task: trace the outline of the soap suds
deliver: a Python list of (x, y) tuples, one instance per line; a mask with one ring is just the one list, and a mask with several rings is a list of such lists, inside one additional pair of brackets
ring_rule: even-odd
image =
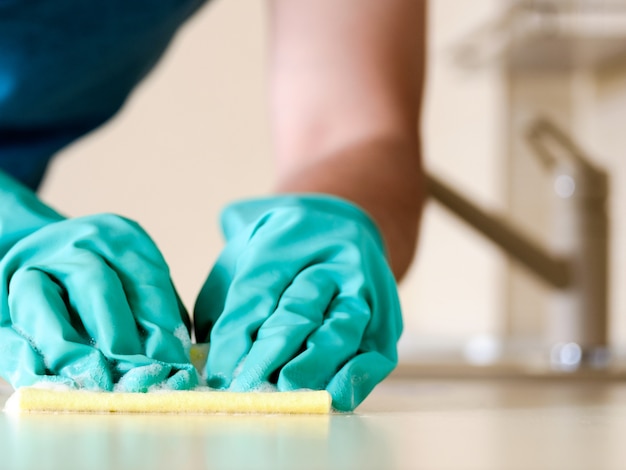
[[(245, 390), (248, 391), (259, 392), (263, 393), (272, 392), (278, 392), (278, 389), (276, 385), (269, 382), (261, 382), (250, 390)], [(238, 377), (241, 373), (245, 364), (245, 362), (248, 356), (246, 354), (238, 364), (233, 372), (231, 385), (229, 386), (228, 391), (240, 391), (238, 390), (233, 390), (233, 385)]]
[(184, 324), (179, 326), (173, 332), (173, 334), (180, 342), (186, 355), (189, 357), (192, 345), (190, 336), (188, 331)]
[(152, 363), (144, 366), (133, 368), (121, 377), (119, 381), (114, 386), (113, 392), (146, 392), (153, 385), (162, 382), (167, 376), (172, 368), (160, 363)]
[(37, 382), (30, 386), (32, 388), (42, 389), (56, 391), (64, 391), (75, 390), (75, 388), (63, 382), (45, 379), (41, 381)]
[(11, 326), (16, 333), (25, 340), (37, 355), (42, 358), (45, 367), (49, 370), (51, 366), (47, 363), (46, 358), (43, 354), (41, 350), (37, 347), (33, 338), (23, 330), (13, 323)]

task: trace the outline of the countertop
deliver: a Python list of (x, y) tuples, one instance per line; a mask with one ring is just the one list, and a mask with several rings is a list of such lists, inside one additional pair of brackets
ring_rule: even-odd
[[(110, 469), (373, 469), (535, 469), (626, 469), (626, 383), (619, 381), (574, 381), (506, 379), (391, 379), (380, 385), (355, 413), (324, 416), (73, 415), (61, 414), (0, 415), (0, 470), (59, 469), (67, 470)], [(12, 389), (0, 385), (0, 404), (4, 404)]]

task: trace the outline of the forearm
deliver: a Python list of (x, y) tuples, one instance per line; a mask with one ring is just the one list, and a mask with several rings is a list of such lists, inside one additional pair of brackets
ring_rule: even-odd
[(424, 198), (424, 188), (418, 156), (419, 150), (415, 142), (382, 141), (366, 142), (327, 158), (313, 160), (309, 166), (303, 166), (297, 171), (282, 175), (277, 186), (277, 192), (314, 192), (332, 194), (350, 200), (364, 209), (375, 221), (382, 232), (389, 255), (391, 267), (397, 279), (401, 278), (408, 268), (413, 257), (417, 239), (422, 206)]
[(391, 0), (367, 2), (360, 0), (272, 0), (271, 23), (272, 42), (271, 57), (272, 113), (276, 151), (279, 167), (278, 192), (322, 192), (344, 197), (363, 207), (375, 220), (383, 233), (395, 275), (400, 279), (410, 263), (415, 245), (423, 198), (423, 189), (418, 130), (424, 54), (424, 2), (417, 0)]

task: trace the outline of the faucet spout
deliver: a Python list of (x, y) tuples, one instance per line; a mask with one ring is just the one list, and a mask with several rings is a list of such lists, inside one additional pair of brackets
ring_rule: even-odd
[(525, 236), (514, 226), (497, 214), (490, 213), (480, 207), (433, 175), (427, 175), (426, 180), (430, 196), (495, 244), (525, 267), (533, 274), (554, 288), (561, 289), (571, 286), (571, 264), (568, 259), (553, 255), (546, 249)]

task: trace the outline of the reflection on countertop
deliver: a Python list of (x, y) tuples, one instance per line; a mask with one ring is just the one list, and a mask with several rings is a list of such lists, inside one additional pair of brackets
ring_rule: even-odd
[[(598, 382), (468, 379), (391, 379), (382, 384), (354, 414), (335, 414), (328, 416), (118, 415), (37, 414), (17, 416), (0, 415), (0, 468), (9, 470), (48, 469), (124, 469), (149, 468), (153, 470), (178, 468), (247, 469), (409, 469), (417, 468), (456, 469), (592, 469), (623, 468), (626, 455), (623, 439), (626, 434), (626, 383), (619, 381)], [(6, 399), (8, 388), (3, 387), (1, 403)]]

